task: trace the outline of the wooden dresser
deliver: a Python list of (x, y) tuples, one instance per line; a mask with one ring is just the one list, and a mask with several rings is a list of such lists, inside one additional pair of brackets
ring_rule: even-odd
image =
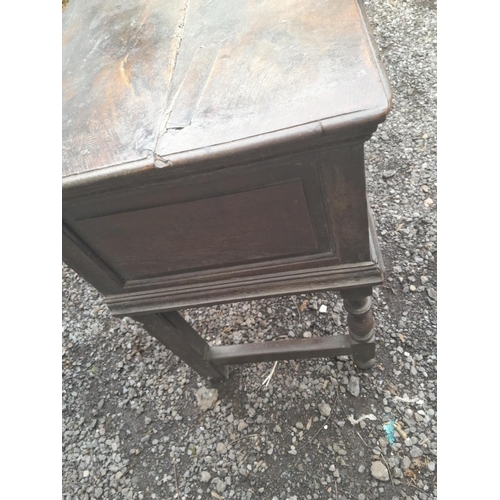
[[(363, 146), (390, 110), (391, 92), (360, 0), (309, 1), (153, 0), (72, 0), (63, 15), (63, 260), (103, 294), (113, 315), (132, 317), (201, 375), (216, 378), (227, 376), (226, 364), (351, 354), (359, 368), (372, 367), (375, 353), (371, 299), (372, 287), (383, 282), (383, 265), (366, 196)], [(348, 315), (349, 335), (287, 340), (218, 347), (209, 346), (176, 311), (183, 308), (324, 290), (340, 290)]]

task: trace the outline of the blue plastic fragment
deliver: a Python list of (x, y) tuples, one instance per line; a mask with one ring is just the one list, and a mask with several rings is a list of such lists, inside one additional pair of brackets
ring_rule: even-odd
[(388, 423), (383, 425), (384, 430), (385, 430), (388, 442), (391, 446), (393, 444), (395, 440), (394, 433), (394, 424), (395, 422), (396, 421), (392, 420)]

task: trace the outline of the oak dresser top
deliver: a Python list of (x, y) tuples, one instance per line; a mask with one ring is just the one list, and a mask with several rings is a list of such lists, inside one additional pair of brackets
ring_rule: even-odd
[(277, 137), (291, 138), (325, 134), (331, 129), (355, 121), (381, 123), (390, 109), (391, 92), (362, 9), (357, 0), (314, 1), (216, 0), (71, 0), (63, 16), (63, 179), (122, 165), (136, 164), (164, 168), (187, 156), (218, 154), (229, 146), (253, 147)]

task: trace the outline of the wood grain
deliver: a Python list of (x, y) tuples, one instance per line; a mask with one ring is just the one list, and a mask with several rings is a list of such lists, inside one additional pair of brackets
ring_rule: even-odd
[(212, 65), (208, 80), (199, 79), (196, 72), (191, 73), (200, 87), (198, 103), (189, 124), (179, 129), (171, 129), (169, 122), (160, 136), (157, 154), (166, 158), (175, 153), (209, 147), (296, 126), (365, 110), (381, 110), (387, 108), (389, 103), (357, 2), (353, 0), (337, 0), (333, 2), (305, 2), (301, 0), (284, 0), (277, 2), (236, 2), (229, 0), (216, 2), (190, 2), (186, 15), (184, 35), (176, 66), (168, 106), (178, 107), (178, 88), (185, 86), (191, 72), (191, 61), (197, 57), (201, 39), (205, 51), (218, 47), (217, 59), (206, 64)]
[(186, 0), (109, 0), (105, 2), (94, 0), (77, 1), (71, 1), (63, 14), (62, 75), (63, 102), (62, 107), (63, 177), (112, 166), (136, 161), (153, 155), (159, 131), (160, 119), (164, 111), (180, 42), (179, 26), (184, 18)]
[(193, 153), (211, 156), (229, 144), (237, 148), (251, 138), (257, 138), (256, 147), (278, 132), (299, 130), (304, 138), (326, 134), (359, 115), (364, 123), (380, 123), (387, 113), (392, 99), (362, 12), (356, 0), (338, 0), (334, 2), (308, 2), (288, 0), (278, 2), (177, 0), (114, 0), (104, 3), (95, 0), (75, 1), (63, 13), (63, 177), (146, 162), (149, 168), (163, 168), (179, 161), (179, 154)]

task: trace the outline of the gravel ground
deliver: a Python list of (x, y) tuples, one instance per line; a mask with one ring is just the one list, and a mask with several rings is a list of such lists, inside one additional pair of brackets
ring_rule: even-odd
[[(112, 318), (100, 294), (63, 264), (63, 444), (62, 471), (64, 499), (253, 499), (437, 499), (436, 284), (436, 96), (436, 6), (434, 1), (369, 0), (365, 6), (395, 93), (392, 113), (366, 146), (368, 189), (388, 273), (387, 283), (375, 290), (374, 311), (377, 324), (377, 365), (367, 373), (356, 370), (349, 358), (279, 362), (268, 386), (262, 384), (275, 363), (263, 363), (232, 368), (229, 381), (216, 383), (202, 379), (145, 332), (141, 325), (129, 319)], [(210, 342), (224, 344), (276, 338), (345, 334), (345, 314), (339, 294), (321, 293), (185, 310), (184, 317)], [(389, 424), (396, 423), (392, 445)]]

